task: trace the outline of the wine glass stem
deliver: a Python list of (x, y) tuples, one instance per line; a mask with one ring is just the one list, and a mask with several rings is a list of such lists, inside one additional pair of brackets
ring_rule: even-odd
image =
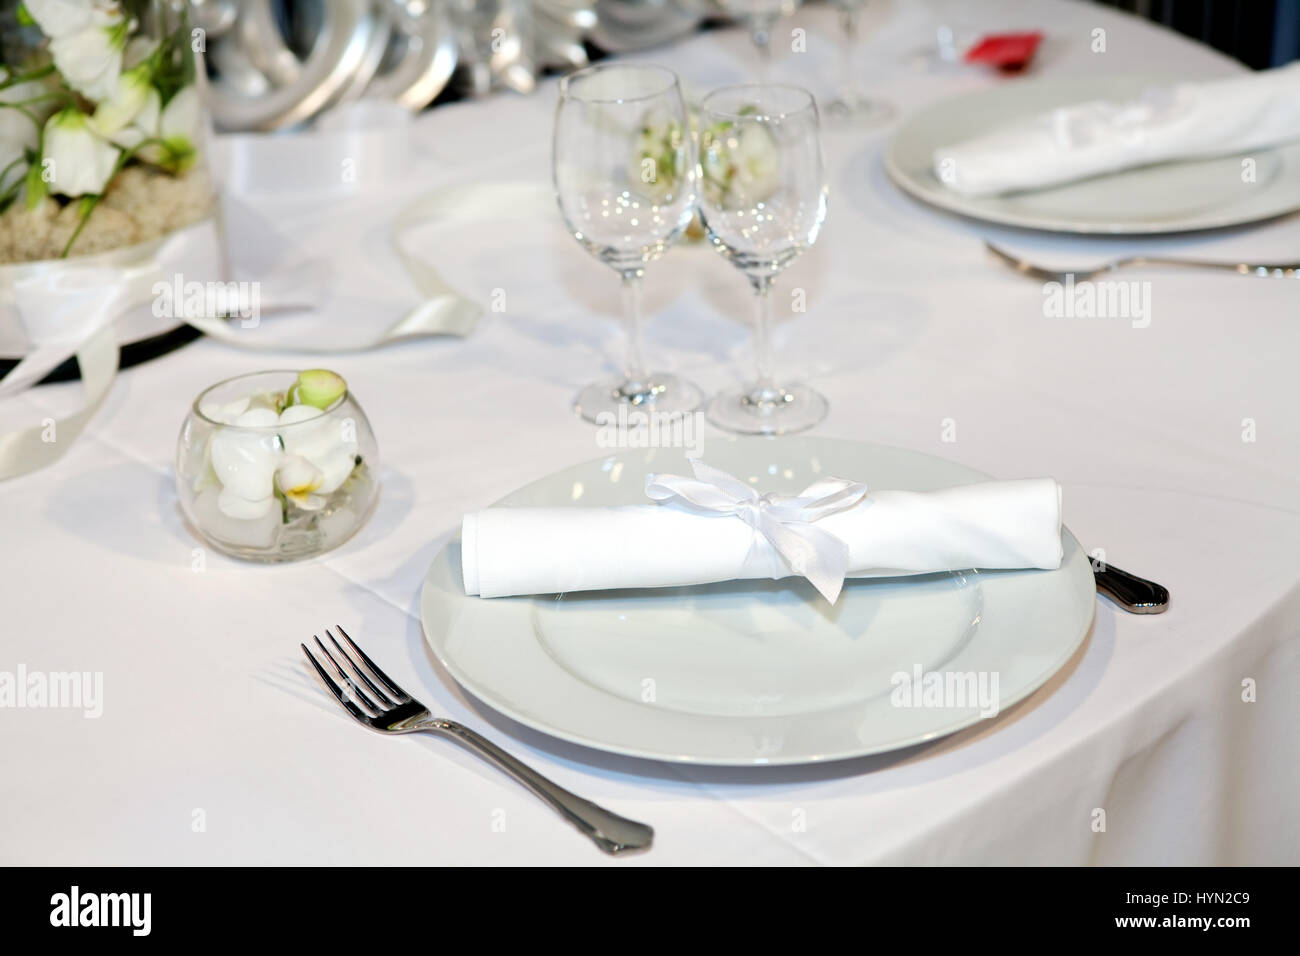
[(859, 10), (855, 7), (842, 9), (840, 15), (842, 31), (840, 64), (841, 80), (841, 98), (849, 102), (856, 93), (853, 64), (858, 39), (859, 19)]
[(775, 390), (773, 353), (771, 336), (772, 316), (772, 292), (773, 278), (769, 276), (751, 276), (750, 281), (754, 290), (756, 303), (755, 348), (757, 375), (753, 390), (756, 393), (770, 393)]
[(751, 24), (751, 37), (758, 53), (759, 68), (758, 75), (758, 80), (761, 85), (768, 82), (772, 57), (772, 34), (776, 19), (771, 17), (758, 17)]
[(643, 269), (632, 269), (622, 272), (622, 299), (627, 341), (627, 353), (624, 372), (625, 376), (624, 391), (630, 394), (643, 392), (648, 384), (643, 357), (642, 325), (641, 318), (641, 285)]

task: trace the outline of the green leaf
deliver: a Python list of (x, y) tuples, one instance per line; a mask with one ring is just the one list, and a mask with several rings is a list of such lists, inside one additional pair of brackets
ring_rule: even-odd
[(21, 26), (35, 26), (36, 22), (24, 4), (20, 4), (17, 9), (16, 14), (17, 23)]
[(29, 167), (25, 178), (26, 196), (26, 207), (30, 210), (36, 209), (48, 194), (47, 184), (42, 176), (43, 168), (41, 162), (33, 162)]

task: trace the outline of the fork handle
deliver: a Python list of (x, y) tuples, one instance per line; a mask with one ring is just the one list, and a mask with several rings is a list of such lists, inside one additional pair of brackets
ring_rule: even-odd
[(1266, 277), (1289, 277), (1300, 276), (1300, 263), (1250, 265), (1252, 264), (1156, 256), (1143, 256), (1139, 255), (1121, 260), (1116, 264), (1122, 266), (1153, 264), (1180, 267), (1216, 269), (1229, 271), (1244, 275), (1262, 275)]
[(456, 722), (439, 718), (431, 718), (411, 728), (450, 737), (508, 773), (532, 791), (605, 852), (612, 855), (650, 848), (654, 832), (650, 826), (617, 815), (564, 789), (476, 732)]

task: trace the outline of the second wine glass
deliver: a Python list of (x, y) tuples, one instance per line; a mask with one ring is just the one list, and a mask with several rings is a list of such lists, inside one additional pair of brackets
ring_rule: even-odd
[(587, 68), (561, 80), (553, 144), (553, 176), (559, 207), (572, 236), (591, 254), (621, 275), (629, 352), (622, 381), (591, 385), (579, 392), (574, 409), (587, 420), (601, 423), (624, 407), (672, 414), (697, 409), (703, 397), (697, 386), (666, 373), (647, 372), (642, 359), (640, 291), (645, 265), (661, 256), (680, 237), (693, 218), (697, 205), (697, 162), (687, 111), (676, 75), (666, 68), (644, 65), (610, 65)]
[(816, 241), (826, 215), (827, 197), (817, 109), (811, 93), (799, 87), (758, 85), (723, 88), (706, 96), (700, 113), (701, 215), (710, 243), (748, 278), (755, 295), (757, 310), (755, 334), (757, 378), (745, 387), (717, 395), (706, 408), (707, 418), (720, 428), (742, 433), (777, 434), (810, 428), (826, 417), (827, 400), (807, 385), (781, 385), (774, 377), (772, 333), (772, 286), (777, 275)]
[(861, 21), (867, 0), (831, 0), (838, 13), (841, 26), (840, 85), (838, 95), (826, 105), (827, 115), (836, 122), (855, 125), (863, 129), (878, 126), (892, 119), (895, 111), (891, 104), (861, 92), (855, 76), (855, 59), (858, 52)]
[(803, 0), (722, 0), (723, 8), (743, 21), (750, 34), (750, 39), (758, 54), (758, 83), (768, 83), (772, 57), (772, 46), (775, 28), (780, 19), (792, 15)]

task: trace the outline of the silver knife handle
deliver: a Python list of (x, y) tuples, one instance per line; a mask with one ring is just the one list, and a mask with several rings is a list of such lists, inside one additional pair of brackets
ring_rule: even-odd
[(1097, 589), (1110, 597), (1131, 613), (1144, 614), (1161, 613), (1167, 609), (1169, 602), (1169, 592), (1164, 586), (1139, 577), (1109, 564), (1090, 559)]

